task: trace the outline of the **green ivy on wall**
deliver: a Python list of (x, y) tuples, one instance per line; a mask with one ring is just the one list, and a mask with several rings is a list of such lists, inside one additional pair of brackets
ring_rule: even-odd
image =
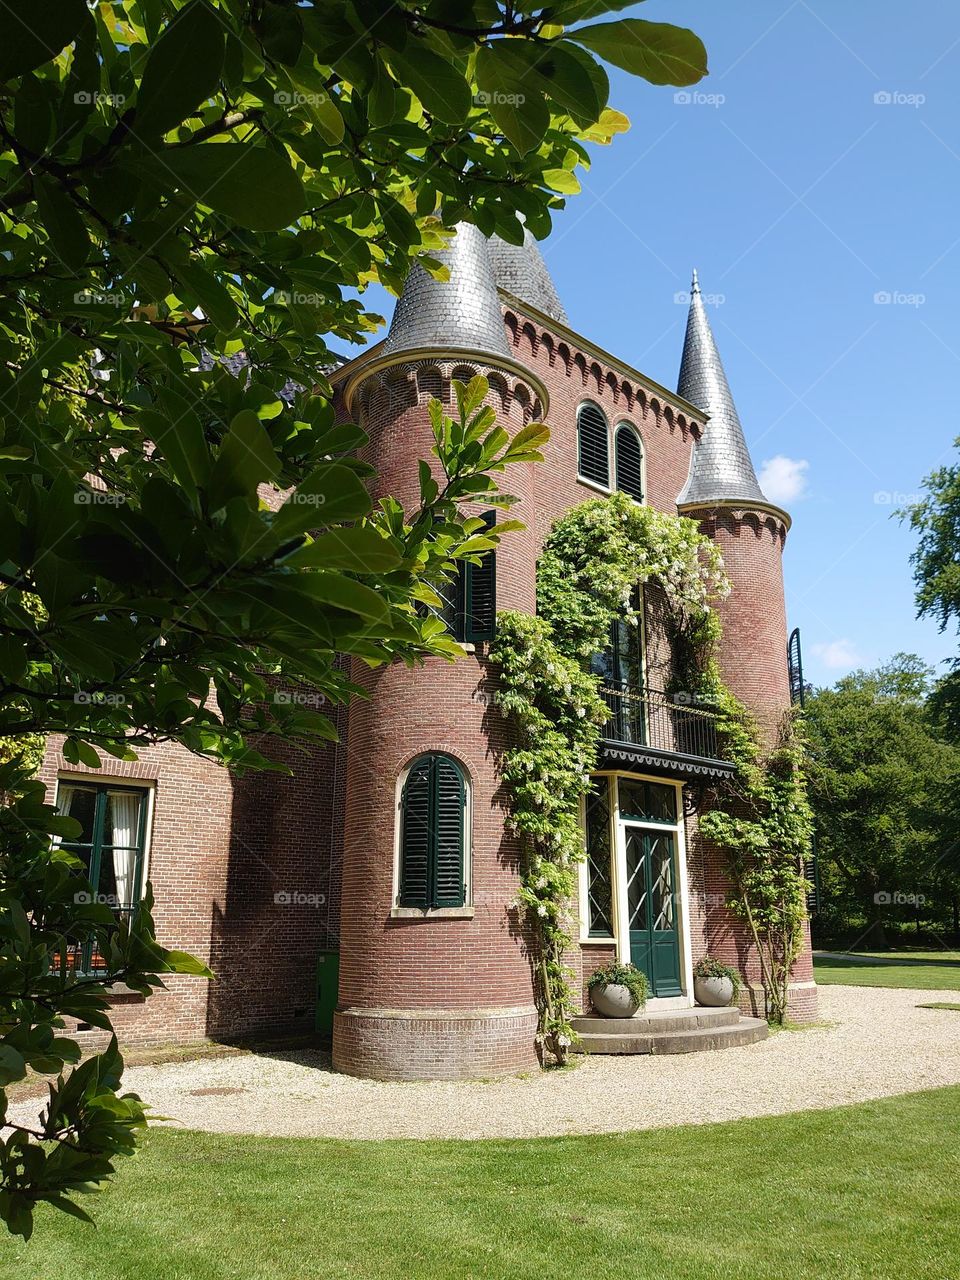
[(597, 757), (601, 728), (609, 713), (600, 693), (600, 679), (587, 668), (592, 655), (604, 651), (617, 616), (637, 627), (636, 587), (650, 581), (662, 590), (673, 671), (671, 687), (715, 702), (725, 755), (739, 765), (735, 784), (714, 796), (720, 818), (704, 834), (727, 850), (734, 889), (730, 906), (746, 915), (760, 947), (765, 976), (790, 967), (800, 943), (805, 886), (800, 869), (809, 838), (809, 813), (806, 809), (796, 741), (790, 737), (766, 763), (758, 728), (721, 682), (715, 656), (721, 628), (713, 604), (730, 592), (719, 549), (691, 520), (643, 507), (622, 493), (583, 502), (558, 519), (545, 543), (537, 571), (537, 616), (501, 611), (491, 656), (499, 666), (498, 704), (516, 731), (515, 745), (505, 751), (501, 766), (510, 794), (512, 827), (521, 838), (525, 856), (519, 897), (532, 932), (540, 1046), (562, 1065), (575, 1038), (570, 1022), (576, 1008), (564, 955), (576, 924), (577, 866), (585, 857), (580, 810)]

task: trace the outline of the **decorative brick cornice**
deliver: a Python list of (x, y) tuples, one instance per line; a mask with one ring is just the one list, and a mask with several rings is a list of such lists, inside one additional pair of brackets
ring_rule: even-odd
[(461, 350), (448, 348), (423, 348), (390, 354), (382, 352), (369, 362), (357, 363), (346, 379), (344, 387), (344, 403), (348, 411), (352, 412), (354, 399), (359, 388), (371, 378), (378, 375), (382, 378), (390, 371), (398, 368), (408, 370), (426, 366), (451, 367), (466, 364), (489, 370), (494, 370), (512, 377), (514, 383), (521, 382), (526, 384), (540, 404), (542, 414), (546, 414), (549, 406), (549, 397), (547, 389), (539, 377), (520, 361), (509, 357), (494, 356), (467, 348)]
[(790, 515), (773, 504), (752, 502), (730, 501), (728, 502), (692, 503), (678, 504), (679, 514), (693, 518), (709, 519), (720, 512), (727, 513), (738, 524), (750, 524), (758, 537), (766, 527), (775, 536), (784, 541), (792, 523)]

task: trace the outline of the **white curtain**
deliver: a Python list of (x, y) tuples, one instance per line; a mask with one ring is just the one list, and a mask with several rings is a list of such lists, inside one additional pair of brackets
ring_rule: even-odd
[[(112, 837), (114, 846), (133, 846), (136, 842), (140, 800), (136, 794), (131, 792), (109, 792), (109, 798), (112, 821)], [(134, 889), (136, 865), (136, 849), (115, 847), (113, 852), (114, 872), (119, 907), (132, 906), (132, 896)]]
[[(59, 815), (66, 816), (70, 815), (70, 810), (73, 799), (77, 791), (77, 787), (70, 785), (63, 785), (62, 783), (58, 785), (56, 810)], [(61, 843), (62, 837), (54, 836), (53, 845), (57, 846)]]

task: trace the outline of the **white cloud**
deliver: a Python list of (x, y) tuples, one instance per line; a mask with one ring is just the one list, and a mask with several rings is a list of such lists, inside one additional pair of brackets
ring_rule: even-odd
[(807, 460), (790, 458), (782, 455), (777, 455), (762, 462), (759, 477), (760, 485), (767, 498), (773, 502), (788, 503), (805, 497), (809, 464)]
[(830, 642), (815, 643), (811, 646), (813, 654), (820, 660), (825, 668), (832, 670), (843, 670), (848, 671), (860, 665), (862, 661), (854, 643), (848, 639), (843, 638)]

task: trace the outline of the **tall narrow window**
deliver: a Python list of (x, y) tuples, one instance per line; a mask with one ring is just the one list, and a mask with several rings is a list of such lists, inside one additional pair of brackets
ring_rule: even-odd
[[(81, 860), (97, 901), (109, 906), (117, 916), (130, 915), (142, 895), (147, 799), (146, 790), (80, 782), (62, 781), (58, 784), (57, 805), (59, 813), (75, 819), (82, 829), (75, 839), (61, 841), (61, 847), (72, 852)], [(88, 974), (107, 972), (107, 963), (90, 941), (69, 947), (68, 966)]]
[(588, 931), (590, 936), (613, 936), (613, 920), (610, 805), (608, 778), (594, 778), (586, 798), (586, 830)]
[(632, 426), (622, 422), (616, 429), (615, 444), (616, 488), (640, 502), (644, 501), (643, 484), (643, 459), (642, 444), (639, 436)]
[[(462, 562), (454, 579), (442, 585), (438, 592), (444, 601), (442, 615), (452, 636), (460, 642), (473, 643), (492, 640), (495, 634), (496, 600), (496, 553), (492, 550), (483, 555), (479, 564)], [(496, 510), (491, 510), (482, 516), (488, 530), (496, 524)]]
[(466, 898), (464, 859), (466, 816), (466, 784), (460, 766), (450, 757), (440, 754), (426, 754), (411, 763), (401, 796), (400, 870), (398, 905), (423, 909), (464, 906)]
[(609, 460), (608, 425), (603, 413), (597, 406), (591, 403), (584, 403), (579, 407), (577, 420), (578, 440), (578, 474), (582, 478), (604, 487), (609, 487)]

